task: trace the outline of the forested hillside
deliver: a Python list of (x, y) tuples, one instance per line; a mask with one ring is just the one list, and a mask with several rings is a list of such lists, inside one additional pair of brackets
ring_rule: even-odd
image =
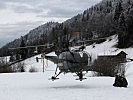
[[(23, 37), (23, 38), (25, 45), (28, 45), (26, 46), (31, 45), (36, 45), (43, 44), (47, 43), (48, 39), (49, 33), (52, 29), (54, 27), (59, 24), (56, 22), (49, 22), (36, 28), (30, 31), (29, 32), (29, 33), (24, 36)], [(15, 39), (15, 40), (7, 44), (0, 49), (0, 54), (1, 56), (6, 55), (10, 54), (9, 53), (9, 49), (8, 51), (7, 48), (19, 47), (20, 46), (22, 41), (22, 38), (21, 35), (19, 39)]]
[[(89, 39), (91, 39), (97, 37), (104, 37), (109, 36), (114, 34), (118, 34), (118, 39), (119, 39), (117, 47), (122, 48), (129, 47), (133, 45), (133, 29), (132, 31), (133, 25), (133, 0), (104, 0), (99, 3), (86, 10), (81, 14), (79, 14), (66, 21), (62, 23), (58, 23), (50, 22), (38, 27), (39, 28), (34, 29), (24, 36), (24, 40), (26, 45), (34, 45), (50, 43), (57, 43), (59, 37), (66, 35), (66, 33), (70, 34), (70, 36), (75, 32), (79, 32), (80, 34), (80, 39), (84, 40)], [(2, 48), (1, 47), (0, 54), (1, 55), (3, 55), (8, 47), (17, 47), (20, 45), (21, 39), (17, 39), (9, 43)]]

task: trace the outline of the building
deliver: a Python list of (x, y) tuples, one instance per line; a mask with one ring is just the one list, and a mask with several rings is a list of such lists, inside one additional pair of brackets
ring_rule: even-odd
[(117, 53), (110, 55), (112, 54), (104, 55), (100, 55), (99, 54), (98, 59), (106, 61), (114, 62), (115, 64), (115, 62), (118, 63), (118, 62), (121, 63), (125, 62), (126, 60), (126, 58), (127, 54), (123, 51), (119, 51), (121, 52)]
[(108, 76), (114, 76), (116, 72), (115, 71), (118, 65), (122, 64), (120, 63), (125, 63), (126, 62), (126, 58), (127, 54), (123, 51), (121, 51), (115, 54), (111, 54), (113, 55), (110, 54), (106, 55), (105, 54), (101, 55), (98, 56), (97, 60), (95, 60), (93, 67), (94, 70), (98, 72), (103, 73), (103, 75)]

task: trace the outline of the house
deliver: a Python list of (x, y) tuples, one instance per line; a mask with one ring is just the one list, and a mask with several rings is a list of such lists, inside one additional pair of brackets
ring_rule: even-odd
[(99, 54), (98, 59), (106, 61), (111, 61), (109, 62), (116, 63), (114, 62), (119, 63), (117, 62), (122, 63), (126, 61), (126, 58), (127, 54), (123, 51), (118, 52), (113, 54), (109, 54), (109, 52), (106, 56), (106, 54), (102, 55), (100, 55)]
[(93, 69), (98, 72), (103, 73), (103, 75), (108, 76), (114, 76), (115, 75), (115, 71), (118, 65), (122, 64), (120, 63), (125, 63), (126, 62), (126, 58), (127, 54), (123, 51), (121, 51), (114, 54), (115, 53), (111, 54), (108, 53), (107, 55), (103, 54), (103, 55), (100, 54), (97, 59), (97, 61), (96, 59), (93, 65)]

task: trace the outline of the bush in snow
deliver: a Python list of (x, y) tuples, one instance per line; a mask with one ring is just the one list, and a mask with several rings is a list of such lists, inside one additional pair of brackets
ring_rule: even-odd
[(29, 70), (29, 72), (37, 72), (37, 69), (33, 67), (32, 66)]
[(16, 72), (25, 72), (25, 64), (23, 62), (19, 62), (21, 63), (18, 63), (12, 66), (13, 71)]
[(0, 57), (0, 73), (8, 73), (13, 72), (11, 67), (7, 65), (5, 59), (2, 57)]
[(92, 71), (92, 77), (103, 76), (103, 73), (94, 71)]
[(0, 73), (9, 73), (13, 72), (12, 68), (11, 67), (6, 65), (2, 66), (0, 64)]
[(115, 75), (120, 74), (124, 77), (125, 77), (125, 74), (128, 67), (127, 67), (126, 63), (122, 63), (118, 64), (115, 68)]

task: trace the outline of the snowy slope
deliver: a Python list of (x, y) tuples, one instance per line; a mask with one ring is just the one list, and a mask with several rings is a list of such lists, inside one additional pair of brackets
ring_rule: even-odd
[[(26, 71), (30, 71), (29, 70), (31, 67), (36, 68), (38, 72), (42, 72), (43, 70), (43, 60), (41, 59), (39, 59), (39, 62), (36, 62), (36, 57), (41, 58), (41, 54), (36, 56), (35, 56), (24, 61), (24, 63), (26, 67)], [(56, 66), (54, 63), (45, 59), (44, 60), (45, 70), (54, 70)], [(56, 56), (54, 52), (47, 54), (50, 55), (54, 56), (55, 55)]]
[[(115, 48), (116, 43), (117, 45), (118, 39), (117, 40), (118, 36), (116, 35), (112, 35), (114, 36), (110, 36), (109, 39), (108, 37), (106, 41), (100, 44), (93, 44), (89, 46), (87, 46), (86, 51), (93, 55), (97, 55), (95, 56), (100, 55), (115, 55), (119, 53), (121, 51), (123, 51), (127, 53), (127, 55), (128, 53), (127, 58), (133, 58), (133, 50), (132, 52), (133, 48), (123, 49), (121, 49)], [(95, 46), (94, 48), (92, 47)]]
[[(112, 86), (112, 85), (114, 81), (114, 77), (90, 77), (86, 74), (87, 79), (81, 82), (76, 80), (75, 81), (76, 77), (73, 77), (73, 74), (69, 74), (71, 73), (64, 75), (62, 74), (58, 77), (61, 79), (54, 81), (48, 80), (54, 73), (54, 71), (48, 71), (42, 72), (42, 62), (36, 63), (35, 58), (36, 56), (26, 60), (25, 63), (28, 72), (28, 68), (32, 66), (37, 68), (40, 72), (34, 73), (25, 72), (25, 73), (4, 74), (0, 74), (0, 100), (132, 100), (133, 98), (133, 94), (132, 96), (133, 90), (133, 62), (131, 62), (127, 64), (128, 68), (126, 74), (127, 79), (129, 84), (127, 88), (117, 88)], [(109, 39), (103, 43), (99, 44), (96, 44), (94, 49), (92, 46), (87, 46), (86, 50), (90, 53), (94, 53), (95, 55), (104, 54), (109, 54), (113, 52), (113, 54), (122, 50), (112, 47), (116, 44), (117, 40), (117, 36), (112, 36), (113, 40), (109, 41)], [(123, 49), (128, 55), (128, 57), (133, 57), (133, 48), (128, 48), (130, 49)], [(48, 66), (47, 70), (55, 69), (56, 65), (49, 61), (48, 62)], [(49, 55), (54, 55), (54, 53), (50, 53)], [(40, 55), (37, 56), (40, 57)]]

